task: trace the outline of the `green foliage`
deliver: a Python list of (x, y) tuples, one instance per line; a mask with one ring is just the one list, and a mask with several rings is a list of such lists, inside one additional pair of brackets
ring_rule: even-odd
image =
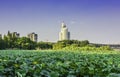
[(61, 49), (62, 50), (70, 50), (77, 51), (75, 50), (82, 51), (105, 51), (108, 50), (106, 51), (114, 50), (109, 47), (110, 46), (105, 46), (97, 47), (91, 46), (87, 45), (89, 46), (80, 47), (76, 45), (70, 45), (72, 46), (68, 46)]
[(0, 39), (0, 49), (5, 49), (6, 48), (6, 44), (4, 40), (1, 38)]
[(17, 45), (16, 44), (18, 37), (15, 36), (15, 34), (13, 34), (8, 31), (8, 34), (6, 35), (4, 35), (4, 40), (6, 44), (6, 48), (10, 49), (11, 47), (11, 49), (16, 48), (18, 47), (16, 47)]
[(108, 46), (102, 46), (98, 48), (101, 50), (110, 50), (112, 49)]
[(79, 46), (85, 46), (89, 44), (89, 41), (87, 40), (82, 41), (74, 40), (62, 40), (64, 41), (59, 41), (56, 43), (62, 43), (66, 46), (68, 45), (77, 44)]
[(37, 45), (37, 49), (43, 49), (41, 50), (46, 49), (52, 49), (53, 47), (53, 43), (47, 42), (38, 42)]
[(61, 49), (65, 47), (65, 44), (63, 43), (59, 43), (59, 42), (55, 44), (54, 43), (53, 48), (54, 50), (59, 49)]
[(64, 41), (59, 41), (55, 44), (53, 45), (53, 49), (58, 50), (56, 49), (61, 49), (69, 46), (74, 45), (78, 47), (83, 47), (89, 45), (89, 41), (85, 40), (85, 41), (71, 40), (62, 40)]
[(36, 45), (36, 43), (32, 41), (28, 38), (26, 37), (21, 37), (23, 38), (19, 38), (17, 41), (17, 44), (20, 49), (29, 49), (27, 50), (35, 49)]
[[(77, 51), (40, 51), (17, 51), (10, 50), (8, 51), (0, 51), (1, 56), (0, 57), (0, 77), (115, 77), (119, 75), (120, 73), (120, 52), (112, 51), (111, 51), (104, 53), (97, 52), (96, 54), (91, 51), (88, 51), (92, 53)], [(102, 52), (104, 52), (103, 50)]]
[[(30, 51), (31, 49), (35, 49), (36, 48), (36, 42), (31, 41), (29, 38), (26, 37), (21, 37), (21, 38), (16, 36), (15, 33), (11, 33), (8, 31), (8, 34), (7, 35), (4, 35), (4, 38), (2, 42), (2, 46), (4, 46), (4, 49), (29, 49)], [(4, 41), (4, 44), (3, 44)], [(1, 45), (1, 43), (0, 44)], [(1, 41), (0, 41), (1, 42)]]

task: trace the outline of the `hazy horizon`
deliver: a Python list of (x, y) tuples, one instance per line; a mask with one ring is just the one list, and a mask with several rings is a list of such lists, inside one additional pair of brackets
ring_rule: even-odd
[(58, 41), (59, 37), (59, 34), (61, 26), (62, 21), (64, 21), (68, 28), (71, 34), (71, 39), (80, 40), (88, 40), (92, 43), (96, 43), (113, 44), (120, 44), (120, 35), (119, 37), (120, 29), (120, 0), (0, 0), (0, 34), (5, 35), (3, 34), (7, 34), (8, 30), (11, 32), (16, 32), (20, 33), (20, 36), (25, 36), (30, 33), (34, 31), (37, 35), (38, 33), (38, 41)]

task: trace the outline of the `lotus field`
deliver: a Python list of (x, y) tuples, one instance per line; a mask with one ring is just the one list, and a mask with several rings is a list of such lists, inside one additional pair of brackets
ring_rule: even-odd
[(0, 77), (115, 77), (120, 77), (119, 75), (120, 71), (120, 52), (118, 51), (64, 51), (46, 50), (8, 50), (1, 50), (0, 53)]

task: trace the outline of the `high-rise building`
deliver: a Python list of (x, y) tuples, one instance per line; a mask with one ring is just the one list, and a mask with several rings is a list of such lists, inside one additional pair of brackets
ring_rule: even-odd
[(66, 26), (64, 22), (63, 22), (61, 26), (61, 30), (59, 34), (59, 38), (60, 42), (62, 40), (70, 40), (70, 32), (69, 32), (67, 27)]
[(17, 37), (20, 37), (20, 34), (16, 32), (12, 32), (12, 34), (9, 30), (7, 36), (15, 37), (19, 38)]
[(20, 34), (16, 32), (14, 32), (13, 31), (12, 36), (19, 37), (20, 37)]
[(28, 38), (31, 38), (29, 39), (35, 42), (37, 42), (38, 38), (38, 35), (33, 32), (29, 34), (28, 33)]

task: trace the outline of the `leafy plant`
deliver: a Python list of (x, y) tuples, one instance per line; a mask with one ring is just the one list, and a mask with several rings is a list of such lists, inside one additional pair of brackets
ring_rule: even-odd
[(79, 51), (55, 51), (51, 50), (47, 51), (38, 51), (20, 50), (22, 51), (16, 50), (4, 50), (0, 51), (1, 56), (0, 57), (0, 76), (3, 77), (109, 77), (118, 76), (120, 72), (120, 52), (114, 51), (99, 51), (101, 52), (95, 51), (83, 51), (85, 52)]

